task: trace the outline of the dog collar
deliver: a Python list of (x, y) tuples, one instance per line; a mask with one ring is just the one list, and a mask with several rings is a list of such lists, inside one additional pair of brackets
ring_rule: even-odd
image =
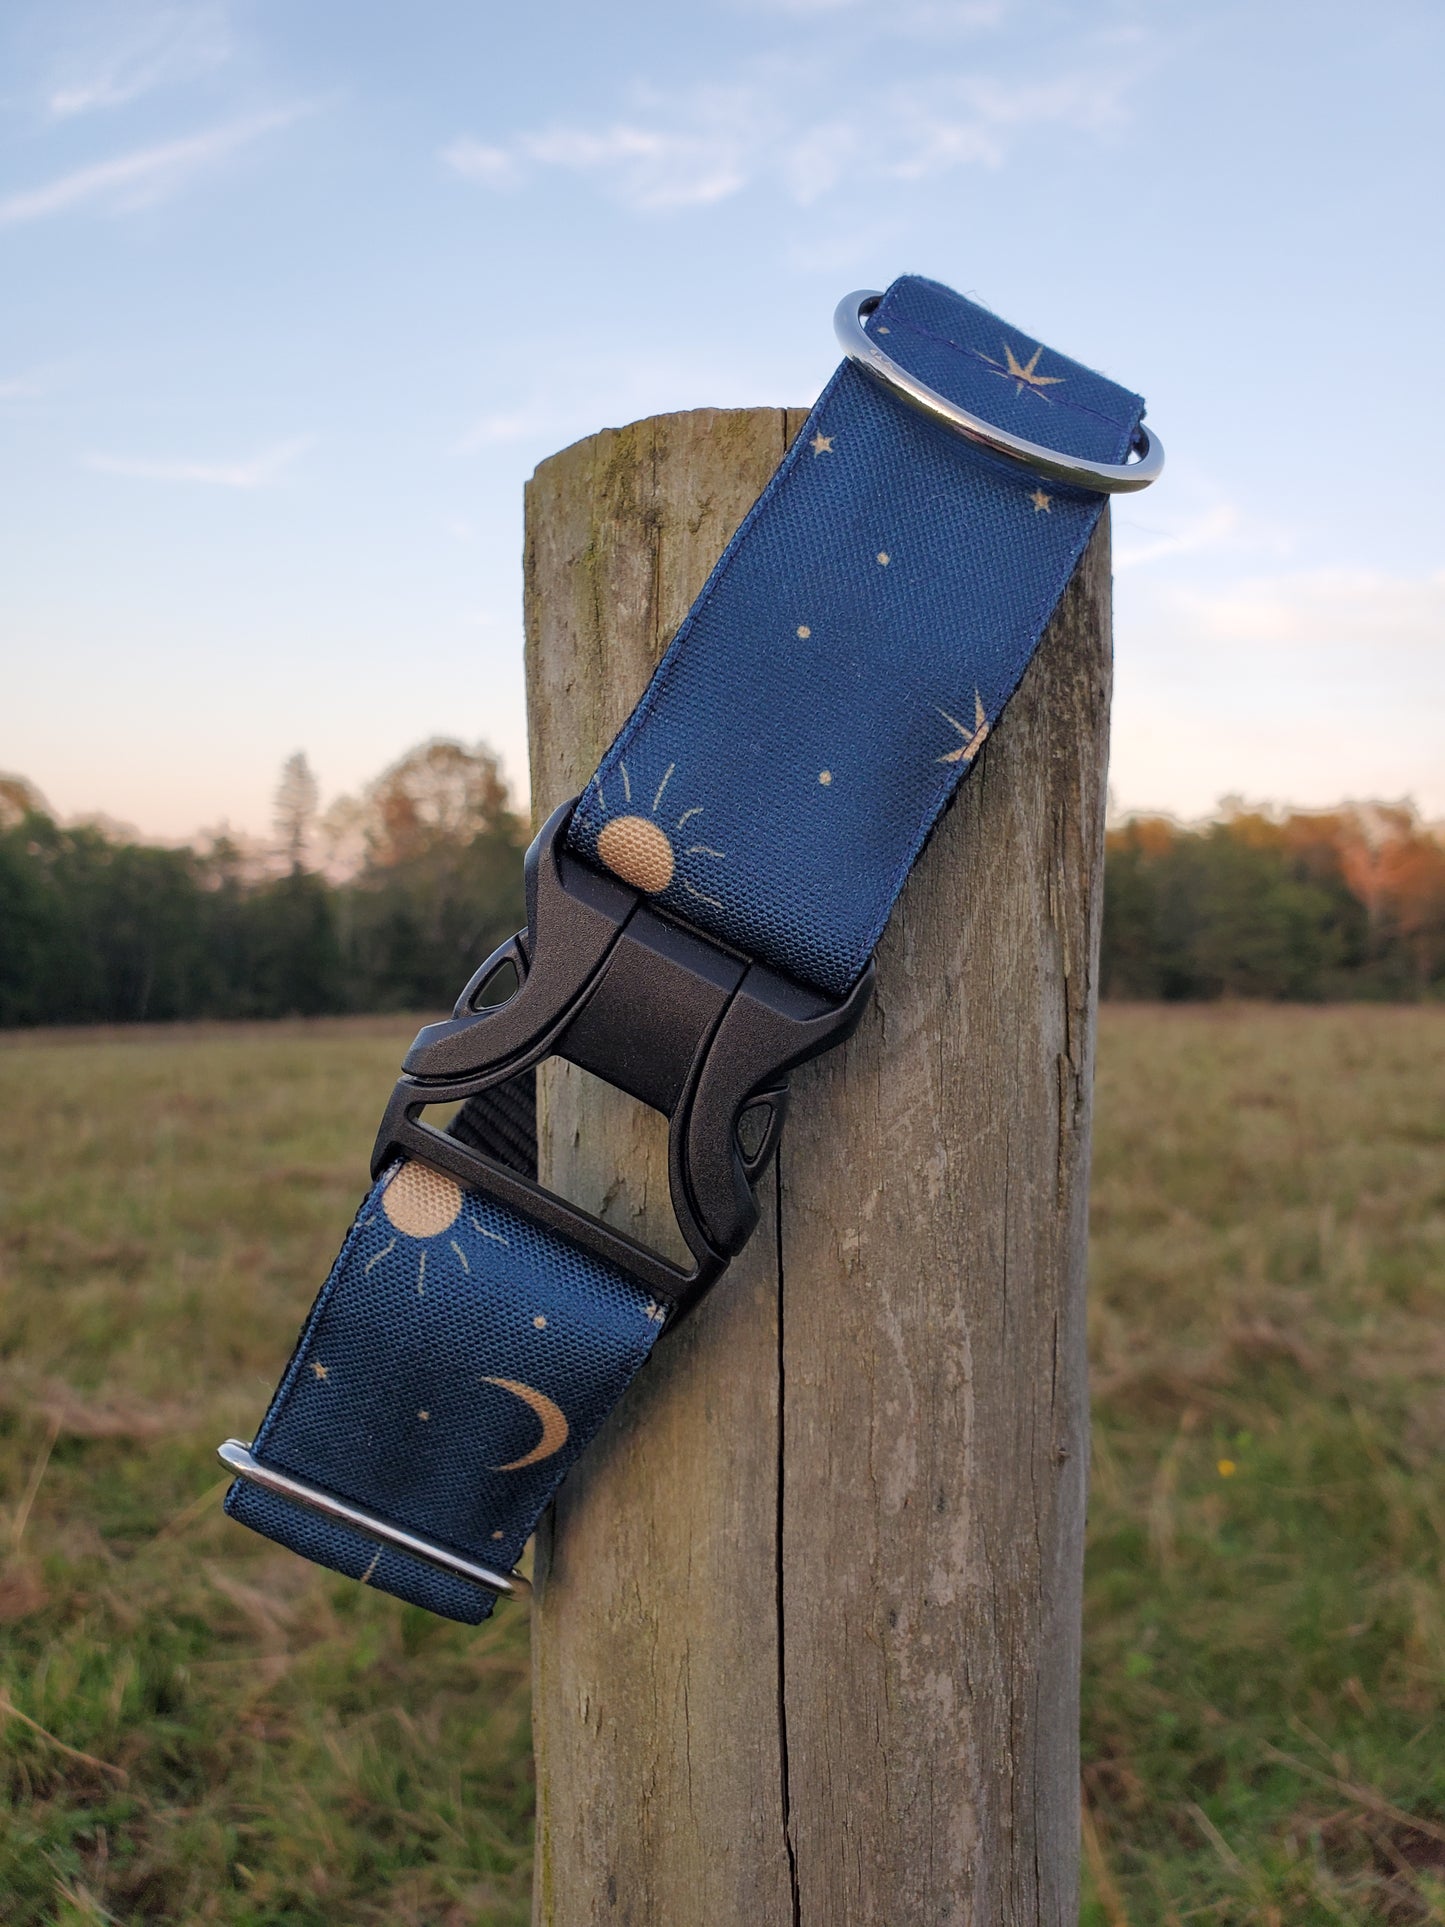
[[(447, 1021), (424, 1028), (412, 1046), (376, 1139), (372, 1186), (319, 1295), (253, 1444), (225, 1443), (230, 1516), (322, 1564), (456, 1620), (479, 1622), (502, 1594), (526, 1589), (514, 1566), (542, 1510), (669, 1324), (715, 1281), (757, 1222), (754, 1188), (781, 1135), (790, 1070), (850, 1035), (872, 993), (872, 951), (912, 865), (1016, 689), (1110, 493), (1147, 486), (1163, 464), (1138, 398), (932, 281), (904, 276), (885, 293), (849, 295), (835, 317), (846, 358), (696, 599), (639, 703), (580, 796), (552, 815), (526, 857), (528, 927), (480, 967)], [(577, 1064), (668, 1115), (672, 1204), (692, 1260), (680, 1266), (538, 1185), (530, 1098), (534, 1066), (553, 1055)], [(488, 984), (510, 965), (518, 987), (503, 1004), (482, 1004)], [(445, 1133), (424, 1121), (426, 1106), (465, 1104)]]

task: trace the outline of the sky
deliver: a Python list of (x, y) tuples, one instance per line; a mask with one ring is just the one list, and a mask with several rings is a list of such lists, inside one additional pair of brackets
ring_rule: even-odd
[(539, 459), (593, 430), (675, 408), (811, 402), (837, 360), (830, 315), (842, 293), (920, 271), (970, 294), (1021, 330), (1141, 391), (1170, 460), (1157, 487), (1116, 504), (1114, 806), (1197, 817), (1229, 795), (1306, 806), (1408, 796), (1431, 818), (1445, 817), (1445, 607), (1440, 202), (1445, 179), (1445, 8), (1403, 0), (1346, 6), (1323, 0), (677, 0), (511, 6), (444, 0), (204, 0), (178, 5), (9, 0), (0, 17), (0, 768), (28, 775), (62, 815), (101, 813), (163, 839), (222, 824), (265, 835), (281, 761), (303, 747), (330, 799), (434, 733), (489, 741), (525, 793), (521, 601), (522, 486)]

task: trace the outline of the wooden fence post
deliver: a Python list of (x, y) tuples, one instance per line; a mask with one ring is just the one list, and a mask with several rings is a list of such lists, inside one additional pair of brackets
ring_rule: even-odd
[[(1110, 666), (1107, 517), (1075, 575), (1024, 683), (910, 880), (880, 949), (877, 1001), (853, 1042), (801, 1074), (759, 1233), (694, 1318), (667, 1339), (566, 1487), (537, 1547), (534, 1662), (538, 1810), (534, 1918), (540, 1927), (1036, 1927), (1077, 1923), (1079, 1622), (1087, 1446), (1084, 1274)], [(803, 410), (686, 412), (595, 435), (542, 463), (527, 492), (526, 586), (532, 775), (538, 819), (586, 781), (721, 549), (803, 421)], [(542, 1080), (543, 1177), (618, 1222), (655, 1235), (666, 1182), (664, 1139), (624, 1101), (557, 1065)]]

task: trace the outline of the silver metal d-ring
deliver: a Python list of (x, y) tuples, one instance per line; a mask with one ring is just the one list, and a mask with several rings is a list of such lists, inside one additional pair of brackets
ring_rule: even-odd
[(1164, 451), (1159, 439), (1140, 426), (1136, 437), (1137, 461), (1110, 464), (1066, 455), (1003, 430), (955, 404), (918, 379), (889, 356), (866, 331), (863, 322), (883, 298), (879, 291), (859, 290), (845, 296), (835, 311), (833, 328), (847, 357), (903, 400), (973, 442), (1046, 478), (1096, 492), (1116, 493), (1142, 490), (1158, 478), (1164, 466)]
[(421, 1560), (445, 1572), (504, 1595), (522, 1596), (531, 1592), (531, 1585), (519, 1572), (496, 1569), (457, 1553), (454, 1549), (417, 1535), (255, 1457), (248, 1443), (231, 1438), (218, 1447), (218, 1456), (231, 1472), (265, 1490), (304, 1506), (383, 1545)]

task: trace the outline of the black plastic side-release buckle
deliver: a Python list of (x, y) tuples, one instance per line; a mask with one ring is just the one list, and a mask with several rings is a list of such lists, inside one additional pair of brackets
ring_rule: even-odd
[[(555, 811), (531, 844), (525, 863), (528, 928), (492, 954), (464, 989), (450, 1020), (423, 1028), (410, 1049), (378, 1133), (372, 1166), (376, 1176), (400, 1154), (417, 1157), (625, 1270), (671, 1312), (706, 1290), (748, 1239), (758, 1219), (755, 1185), (778, 1144), (792, 1069), (850, 1036), (873, 991), (874, 967), (837, 1003), (683, 926), (621, 882), (590, 869), (562, 847), (572, 802)], [(671, 1200), (679, 1227), (695, 1262), (689, 1271), (421, 1118), (424, 1107), (463, 1100), (502, 1084), (552, 1055), (568, 1060), (668, 1116)], [(518, 987), (503, 1004), (478, 1006), (484, 988), (509, 964)], [(746, 1112), (752, 1127), (746, 1148), (738, 1127)]]

